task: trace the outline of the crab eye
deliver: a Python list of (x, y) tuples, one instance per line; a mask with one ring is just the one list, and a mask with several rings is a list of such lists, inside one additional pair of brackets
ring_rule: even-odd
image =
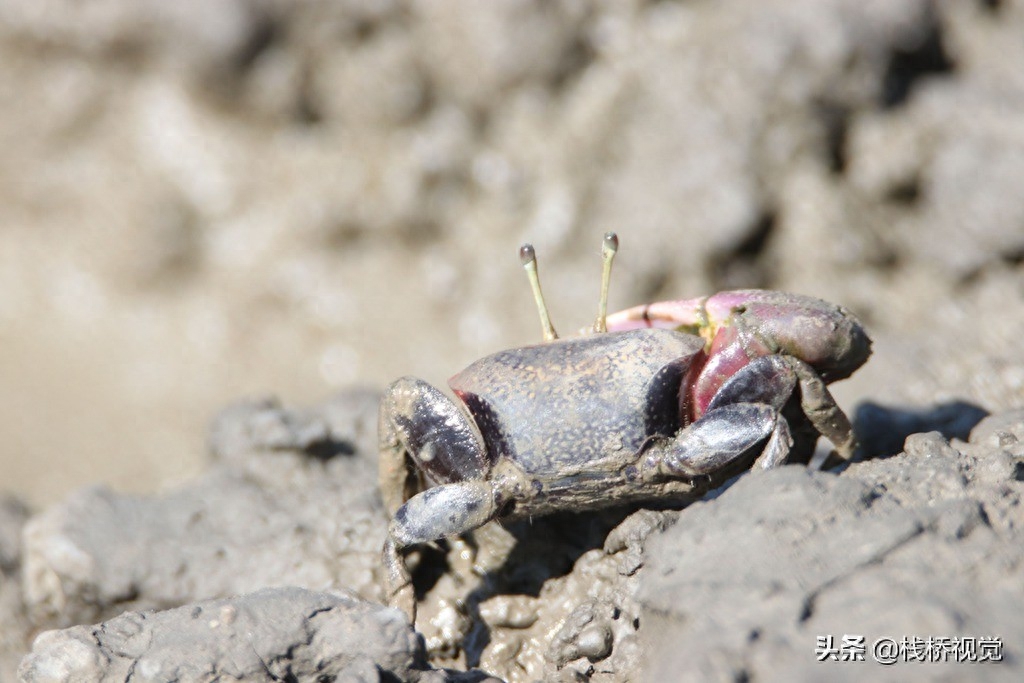
[(544, 341), (552, 341), (558, 338), (557, 333), (552, 325), (546, 304), (542, 293), (539, 279), (536, 255), (532, 244), (526, 243), (519, 248), (519, 253), (522, 264), (527, 273), (541, 320)]
[(607, 305), (612, 263), (618, 248), (618, 236), (613, 232), (609, 232), (604, 235), (602, 250), (602, 259), (603, 263), (601, 289), (598, 314), (592, 329), (594, 333), (607, 332)]

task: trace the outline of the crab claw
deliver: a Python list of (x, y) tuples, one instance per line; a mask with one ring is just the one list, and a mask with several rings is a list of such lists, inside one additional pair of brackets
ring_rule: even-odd
[(767, 290), (740, 290), (719, 293), (706, 298), (659, 302), (636, 307), (610, 315), (608, 319), (608, 330), (624, 330), (645, 327), (671, 328), (699, 335), (705, 340), (705, 360), (692, 366), (683, 402), (688, 421), (697, 420), (705, 413), (723, 385), (756, 358), (777, 354), (790, 359), (790, 367), (799, 368), (801, 392), (805, 400), (805, 409), (820, 414), (807, 416), (818, 429), (832, 440), (843, 457), (851, 457), (854, 446), (848, 420), (835, 405), (824, 384), (848, 377), (867, 360), (871, 352), (871, 341), (858, 319), (844, 308), (812, 297)]
[(706, 340), (708, 353), (722, 352), (732, 336), (746, 336), (752, 350), (761, 350), (758, 354), (779, 353), (795, 356), (812, 366), (828, 383), (850, 376), (871, 354), (871, 341), (859, 320), (844, 308), (812, 297), (769, 290), (735, 290), (697, 299), (665, 301), (634, 307), (608, 316), (608, 330), (623, 330), (648, 327), (677, 329), (702, 336)]
[(718, 294), (709, 298), (705, 306), (712, 325), (717, 324), (721, 327), (742, 325), (752, 329), (755, 335), (770, 347), (771, 352), (797, 357), (813, 367), (827, 383), (846, 378), (867, 361), (871, 351), (871, 341), (859, 320), (843, 307), (812, 297), (765, 290), (741, 290)]

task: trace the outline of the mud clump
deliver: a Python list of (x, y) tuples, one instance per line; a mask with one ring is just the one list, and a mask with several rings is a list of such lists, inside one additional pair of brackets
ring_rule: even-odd
[[(24, 572), (24, 593), (7, 593), (5, 605), (17, 617), (5, 631), (66, 627), (39, 635), (19, 671), (23, 680), (120, 679), (129, 669), (149, 680), (168, 680), (211, 671), (255, 681), (321, 675), (346, 680), (461, 681), (597, 681), (666, 680), (684, 671), (697, 681), (727, 677), (812, 677), (821, 669), (814, 652), (818, 636), (863, 635), (868, 644), (895, 633), (909, 637), (1002, 639), (1000, 663), (930, 662), (929, 666), (952, 674), (983, 666), (986, 679), (1012, 680), (1022, 674), (1024, 620), (1014, 606), (1024, 599), (1017, 575), (1024, 560), (1024, 411), (997, 414), (976, 424), (968, 441), (948, 441), (937, 432), (913, 434), (896, 456), (857, 462), (838, 474), (794, 466), (742, 475), (683, 510), (613, 510), (594, 515), (562, 514), (501, 527), (491, 523), (465, 539), (446, 541), (447, 553), (422, 554), (416, 573), (434, 576), (422, 590), (417, 634), (397, 612), (379, 604), (379, 554), (386, 522), (374, 489), (358, 494), (376, 459), (360, 437), (376, 395), (356, 391), (309, 410), (295, 411), (264, 401), (235, 406), (219, 418), (213, 434), (248, 434), (212, 472), (180, 490), (152, 498), (126, 498), (90, 490), (23, 523), (26, 549), (7, 563), (6, 576)], [(327, 494), (374, 511), (370, 516), (330, 514), (319, 506)], [(331, 459), (312, 447), (326, 439), (345, 446)], [(236, 631), (255, 639), (241, 656)]]

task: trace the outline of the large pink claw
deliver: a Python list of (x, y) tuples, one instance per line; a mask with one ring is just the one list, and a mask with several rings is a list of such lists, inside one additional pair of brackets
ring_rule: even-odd
[(658, 302), (632, 308), (607, 316), (608, 330), (625, 330), (646, 327), (672, 328), (699, 335), (705, 339), (705, 362), (691, 369), (690, 395), (686, 397), (692, 419), (698, 419), (723, 383), (753, 359), (764, 355), (777, 354), (795, 357), (810, 365), (826, 383), (846, 378), (866, 361), (871, 351), (871, 342), (860, 322), (844, 308), (812, 297), (769, 290), (739, 290), (719, 293), (705, 298)]

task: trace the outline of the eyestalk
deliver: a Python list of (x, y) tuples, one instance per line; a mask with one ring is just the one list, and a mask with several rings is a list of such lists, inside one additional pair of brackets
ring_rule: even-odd
[(607, 332), (607, 306), (612, 264), (618, 248), (618, 238), (614, 232), (609, 232), (604, 235), (602, 249), (602, 259), (603, 263), (601, 291), (599, 301), (598, 314), (592, 329), (596, 333)]
[(542, 292), (538, 273), (537, 262), (534, 247), (528, 243), (521, 246), (519, 252), (521, 261), (529, 279), (541, 321), (544, 341), (553, 341), (559, 337), (552, 324)]

